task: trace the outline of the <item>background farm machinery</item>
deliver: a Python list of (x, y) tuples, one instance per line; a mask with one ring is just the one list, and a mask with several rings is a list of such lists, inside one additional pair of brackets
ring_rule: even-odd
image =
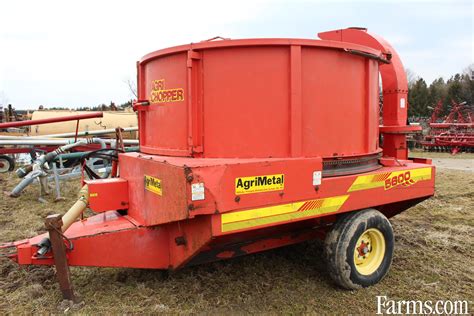
[[(128, 128), (106, 129), (91, 131), (79, 131), (79, 122), (84, 119), (99, 118), (103, 116), (102, 112), (89, 113), (32, 120), (6, 122), (0, 124), (0, 129), (17, 128), (34, 125), (50, 124), (58, 122), (76, 121), (76, 131), (72, 132), (35, 136), (16, 136), (5, 133), (0, 136), (0, 173), (13, 171), (15, 167), (15, 161), (19, 159), (23, 166), (17, 169), (16, 174), (22, 179), (12, 191), (4, 193), (11, 197), (18, 197), (25, 188), (34, 182), (40, 184), (40, 201), (45, 202), (44, 196), (49, 193), (48, 181), (54, 180), (55, 184), (56, 200), (61, 198), (59, 183), (61, 179), (84, 176), (84, 171), (86, 178), (108, 177), (112, 170), (112, 165), (117, 159), (117, 152), (136, 151), (137, 147), (124, 146), (138, 144), (138, 140), (123, 139), (124, 133), (134, 132), (138, 129), (134, 127)], [(99, 138), (99, 136), (115, 135), (115, 138)]]
[(459, 152), (474, 152), (474, 107), (466, 104), (466, 102), (458, 103), (453, 100), (451, 102), (452, 105), (449, 113), (445, 118), (440, 117), (443, 105), (442, 99), (440, 100), (435, 107), (428, 125), (428, 132), (420, 142), (423, 149), (427, 151), (448, 152), (455, 154)]

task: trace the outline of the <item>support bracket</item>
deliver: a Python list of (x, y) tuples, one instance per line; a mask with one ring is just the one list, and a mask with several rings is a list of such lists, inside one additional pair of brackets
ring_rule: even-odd
[(66, 251), (66, 247), (61, 233), (62, 221), (61, 215), (57, 214), (47, 216), (45, 223), (46, 228), (49, 233), (52, 249), (58, 282), (62, 293), (63, 298), (68, 300), (75, 301), (75, 297), (72, 284), (69, 266), (67, 260)]

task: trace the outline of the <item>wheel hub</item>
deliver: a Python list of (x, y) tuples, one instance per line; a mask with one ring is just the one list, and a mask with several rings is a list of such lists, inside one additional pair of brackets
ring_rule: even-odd
[(0, 173), (4, 173), (8, 171), (10, 167), (10, 166), (9, 162), (4, 159), (0, 159)]
[(373, 273), (378, 269), (382, 262), (385, 254), (385, 240), (383, 235), (378, 229), (372, 228), (367, 230), (361, 235), (356, 243), (354, 251), (354, 260), (355, 266), (358, 272), (363, 275), (369, 275)]
[(365, 256), (365, 255), (371, 251), (371, 249), (369, 249), (369, 242), (367, 242), (367, 243), (363, 240), (360, 245), (357, 249), (359, 253), (358, 256), (361, 257)]

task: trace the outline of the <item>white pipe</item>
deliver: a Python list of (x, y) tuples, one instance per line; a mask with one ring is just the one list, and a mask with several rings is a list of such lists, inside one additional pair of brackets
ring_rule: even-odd
[[(34, 139), (28, 138), (30, 139), (26, 139), (20, 138), (22, 139), (16, 139), (0, 140), (0, 146), (11, 145), (46, 145), (57, 146), (71, 144), (77, 142), (73, 139)], [(124, 139), (123, 143), (127, 145), (138, 145), (140, 141), (136, 140)], [(115, 144), (116, 140), (114, 139), (102, 139), (107, 144)], [(77, 141), (83, 141), (87, 142), (86, 137), (81, 139), (77, 139)]]
[[(51, 134), (47, 135), (25, 136), (16, 136), (4, 135), (0, 135), (0, 140), (13, 139), (37, 139), (60, 138), (65, 138), (74, 137), (76, 134), (73, 132), (69, 133)], [(85, 132), (80, 132), (79, 131), (78, 136), (88, 136), (101, 135), (115, 133), (115, 129), (106, 129), (104, 130), (97, 130)], [(138, 131), (138, 127), (129, 127), (123, 129), (123, 132), (129, 132)]]
[[(36, 137), (26, 136), (16, 136), (4, 135), (0, 135), (0, 140), (33, 140), (43, 139), (53, 140), (57, 138)], [(61, 139), (60, 137), (59, 139)]]
[[(102, 130), (85, 131), (77, 133), (77, 136), (88, 136), (101, 135), (115, 133), (115, 129), (106, 129)], [(56, 138), (73, 137), (76, 135), (73, 131), (69, 133), (51, 134), (47, 135), (43, 135), (31, 136), (34, 138)], [(138, 127), (130, 127), (126, 128), (123, 128), (123, 132), (129, 132), (138, 131)]]
[[(125, 139), (122, 140), (124, 145), (139, 145), (139, 140)], [(116, 140), (114, 139), (105, 139), (104, 141), (109, 144), (115, 144), (116, 142)], [(115, 149), (115, 146), (114, 147)]]
[(63, 145), (70, 144), (74, 143), (74, 140), (62, 139), (53, 140), (51, 139), (36, 139), (34, 140), (30, 138), (31, 139), (27, 139), (21, 138), (23, 139), (18, 139), (0, 140), (0, 145)]

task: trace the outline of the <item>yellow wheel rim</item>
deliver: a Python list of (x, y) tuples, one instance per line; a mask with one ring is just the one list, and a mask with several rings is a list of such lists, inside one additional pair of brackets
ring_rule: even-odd
[(370, 275), (374, 273), (380, 266), (384, 258), (386, 249), (385, 240), (383, 234), (379, 230), (374, 228), (370, 228), (363, 233), (359, 238), (356, 244), (354, 251), (354, 261), (356, 269), (360, 274), (365, 275)]

